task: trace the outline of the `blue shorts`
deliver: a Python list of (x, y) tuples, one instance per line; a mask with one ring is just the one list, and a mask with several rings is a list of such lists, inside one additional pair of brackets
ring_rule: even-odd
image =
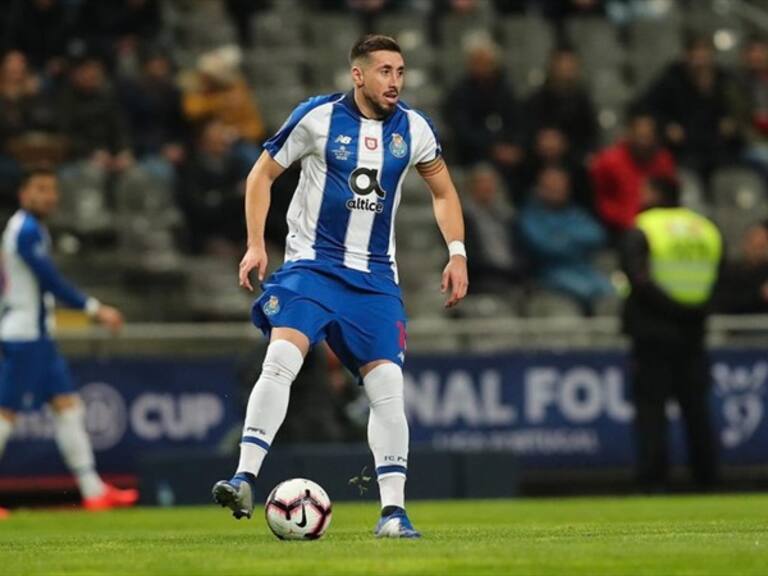
[(75, 388), (66, 361), (58, 352), (54, 342), (50, 338), (25, 342), (4, 342), (0, 345), (3, 356), (0, 372), (0, 407), (15, 411), (25, 408), (37, 408), (57, 395), (75, 393)]
[(374, 360), (388, 360), (403, 367), (406, 344), (406, 316), (401, 298), (395, 294), (365, 289), (346, 274), (366, 274), (352, 270), (335, 273), (303, 267), (288, 266), (278, 270), (265, 281), (263, 294), (255, 301), (252, 311), (253, 323), (267, 335), (276, 327), (294, 328), (306, 335), (312, 345), (324, 340), (349, 370), (358, 376), (360, 367)]

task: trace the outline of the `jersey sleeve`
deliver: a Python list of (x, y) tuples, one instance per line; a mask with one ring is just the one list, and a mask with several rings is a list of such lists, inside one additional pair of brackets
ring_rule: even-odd
[(412, 111), (412, 117), (414, 125), (413, 138), (413, 145), (412, 164), (417, 165), (433, 161), (442, 155), (442, 149), (437, 132), (430, 118), (423, 113)]
[(35, 226), (25, 225), (20, 232), (17, 243), (17, 249), (20, 256), (29, 267), (37, 279), (42, 289), (53, 294), (65, 306), (77, 309), (85, 309), (88, 301), (87, 297), (62, 277), (48, 256), (45, 243), (39, 229)]
[(297, 106), (275, 135), (270, 138), (265, 142), (264, 147), (273, 159), (285, 168), (310, 153), (314, 144), (314, 139), (311, 127), (307, 117), (316, 107), (330, 102), (328, 96), (310, 98)]

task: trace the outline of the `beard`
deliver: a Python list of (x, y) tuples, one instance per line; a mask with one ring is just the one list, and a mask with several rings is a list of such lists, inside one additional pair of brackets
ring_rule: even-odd
[(367, 94), (363, 93), (363, 96), (375, 114), (378, 119), (384, 118), (390, 115), (394, 109), (395, 106), (384, 103), (379, 102)]

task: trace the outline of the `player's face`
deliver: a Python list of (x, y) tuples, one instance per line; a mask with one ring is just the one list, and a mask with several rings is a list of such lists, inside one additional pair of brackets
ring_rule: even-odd
[(380, 116), (385, 116), (391, 113), (397, 104), (403, 87), (405, 70), (403, 57), (399, 52), (383, 51), (370, 52), (367, 59), (353, 69), (353, 77), (356, 87), (360, 89), (363, 95), (374, 110)]
[(54, 211), (58, 204), (59, 196), (58, 186), (56, 177), (52, 175), (36, 175), (29, 179), (21, 191), (20, 200), (22, 208), (42, 219), (46, 218)]

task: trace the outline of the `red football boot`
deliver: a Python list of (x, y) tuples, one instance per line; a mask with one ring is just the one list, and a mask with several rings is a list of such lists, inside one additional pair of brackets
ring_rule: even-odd
[(128, 507), (134, 505), (137, 501), (139, 497), (138, 491), (134, 489), (120, 489), (105, 483), (105, 491), (100, 495), (95, 497), (83, 499), (83, 507), (88, 510), (105, 510), (118, 507)]
[(6, 509), (4, 508), (0, 508), (0, 520), (2, 520), (7, 518), (10, 516), (10, 512)]

